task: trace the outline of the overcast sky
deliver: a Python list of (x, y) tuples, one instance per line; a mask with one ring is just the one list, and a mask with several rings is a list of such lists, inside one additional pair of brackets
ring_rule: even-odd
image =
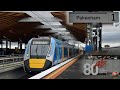
[[(117, 24), (115, 23), (113, 25), (112, 24), (111, 25), (108, 25), (108, 24), (103, 24), (103, 26), (102, 26), (102, 46), (104, 47), (104, 45), (110, 45), (110, 47), (116, 47), (116, 46), (120, 46), (120, 25), (116, 27), (115, 25)], [(119, 15), (119, 21), (120, 21), (120, 15)], [(120, 11), (119, 11), (119, 14), (120, 14)], [(120, 22), (119, 22), (120, 23)]]

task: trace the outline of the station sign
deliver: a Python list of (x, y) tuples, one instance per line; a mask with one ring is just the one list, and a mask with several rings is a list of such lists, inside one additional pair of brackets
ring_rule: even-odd
[(107, 23), (105, 24), (114, 23), (118, 23), (119, 21), (119, 12), (69, 12), (69, 18), (68, 22), (71, 23)]
[(33, 44), (37, 44), (44, 45), (49, 44), (49, 41), (33, 41)]

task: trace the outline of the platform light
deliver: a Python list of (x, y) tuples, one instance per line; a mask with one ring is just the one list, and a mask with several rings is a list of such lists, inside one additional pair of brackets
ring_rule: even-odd
[(49, 32), (68, 32), (65, 30), (48, 30), (50, 31), (46, 31)]
[(92, 30), (96, 30), (98, 28), (92, 28)]
[(50, 23), (40, 22), (43, 23), (46, 25), (63, 25), (61, 23), (57, 22), (48, 22)]
[(65, 31), (57, 30), (50, 30), (45, 32), (50, 33), (56, 33), (54, 34), (64, 36), (65, 35), (70, 36), (69, 32)]
[(25, 22), (40, 22), (35, 19), (31, 17), (26, 17), (28, 18), (24, 18), (18, 21), (18, 22), (22, 22), (20, 23)]
[[(44, 24), (45, 25), (49, 25), (51, 29), (52, 29), (56, 28), (51, 26), (53, 25), (62, 25), (59, 21), (58, 19), (56, 22), (46, 22), (49, 21), (48, 18), (49, 17), (55, 17), (49, 12), (51, 11), (22, 11), (24, 12), (31, 16), (32, 17), (36, 20), (39, 21), (39, 22)], [(41, 22), (41, 20), (43, 21), (45, 22)]]
[(55, 30), (68, 30), (65, 28), (55, 28), (57, 29), (52, 29)]
[(52, 27), (57, 28), (62, 28), (62, 29), (66, 27), (62, 25), (51, 25), (52, 26), (50, 27), (50, 25), (37, 25), (39, 26), (34, 27), (37, 28), (51, 28)]
[(57, 32), (60, 34), (70, 34), (70, 32)]
[(27, 58), (29, 56), (28, 52), (27, 54)]
[[(27, 17), (18, 21), (19, 22), (37, 22), (41, 21), (39, 22), (54, 22), (63, 21), (59, 19), (57, 19), (54, 17), (45, 17), (46, 19), (44, 20), (37, 17), (32, 18), (34, 17)], [(43, 17), (43, 18), (44, 18), (44, 17)], [(39, 20), (39, 21), (38, 21), (38, 20)]]
[(66, 37), (68, 36), (62, 38), (64, 38), (70, 40), (75, 40), (75, 38), (73, 37)]

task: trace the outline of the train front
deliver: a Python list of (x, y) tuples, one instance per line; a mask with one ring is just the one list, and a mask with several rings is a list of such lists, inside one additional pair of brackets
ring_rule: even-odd
[(46, 59), (47, 53), (49, 52), (50, 48), (50, 38), (34, 38), (29, 41), (25, 51), (24, 60), (24, 70), (28, 73), (37, 73), (47, 69), (50, 67), (51, 67), (52, 63), (52, 62)]

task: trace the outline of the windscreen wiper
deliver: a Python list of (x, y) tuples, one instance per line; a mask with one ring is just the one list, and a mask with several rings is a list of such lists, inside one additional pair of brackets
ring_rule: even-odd
[(38, 59), (39, 57), (37, 51), (38, 50), (38, 46), (37, 44), (36, 51), (36, 55)]

